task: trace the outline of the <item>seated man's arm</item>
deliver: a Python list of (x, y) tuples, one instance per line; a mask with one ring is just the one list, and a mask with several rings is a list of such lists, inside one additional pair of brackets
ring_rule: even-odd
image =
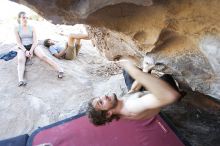
[(65, 53), (66, 49), (61, 50), (63, 51), (58, 52), (55, 48), (51, 47), (50, 46), (49, 50), (53, 56), (54, 56), (59, 59), (61, 59), (64, 54), (65, 56)]
[[(152, 76), (152, 75), (144, 73), (141, 71), (130, 62), (128, 61), (121, 61), (123, 62), (122, 64), (125, 69), (129, 74), (146, 88), (152, 93), (152, 102), (156, 103), (155, 104), (155, 108), (161, 107), (172, 103), (176, 101), (180, 96), (180, 94), (167, 83), (164, 81)], [(151, 108), (153, 108), (152, 106)]]
[(64, 57), (66, 49), (63, 50), (58, 53), (55, 53), (53, 54), (56, 58), (61, 59), (63, 55)]

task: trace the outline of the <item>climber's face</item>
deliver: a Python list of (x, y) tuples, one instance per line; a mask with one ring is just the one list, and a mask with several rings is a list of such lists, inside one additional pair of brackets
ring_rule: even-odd
[(106, 95), (99, 97), (95, 98), (92, 102), (93, 107), (98, 110), (109, 110), (115, 108), (115, 107), (117, 104), (118, 99), (117, 98), (116, 94), (113, 93), (112, 95)]

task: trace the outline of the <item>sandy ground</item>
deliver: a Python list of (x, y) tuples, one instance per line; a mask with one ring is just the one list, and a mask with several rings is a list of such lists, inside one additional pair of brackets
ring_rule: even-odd
[[(91, 41), (82, 41), (82, 47), (76, 60), (71, 61), (59, 60), (50, 55), (47, 49), (43, 48), (44, 52), (63, 67), (65, 72), (65, 77), (61, 80), (57, 79), (57, 73), (47, 64), (38, 59), (35, 55), (33, 59), (33, 64), (26, 66), (25, 77), (28, 83), (26, 87), (17, 87), (17, 58), (7, 62), (0, 60), (0, 100), (0, 139), (11, 137), (21, 134), (30, 133), (39, 127), (50, 124), (85, 111), (87, 101), (92, 97), (113, 92), (117, 93), (118, 96), (123, 95), (126, 91), (124, 81), (119, 67), (114, 63), (108, 61), (100, 55), (96, 48), (92, 45)], [(84, 29), (81, 25), (73, 26), (56, 26), (46, 22), (32, 22), (36, 27), (38, 34), (38, 39), (42, 40), (49, 37), (58, 40), (66, 41), (66, 38), (57, 34), (57, 32), (63, 31), (65, 33), (73, 32), (80, 33), (85, 33)], [(13, 34), (13, 28), (15, 23), (8, 23), (2, 22), (0, 28), (1, 35), (0, 42), (0, 53), (7, 52), (15, 47), (15, 42)]]

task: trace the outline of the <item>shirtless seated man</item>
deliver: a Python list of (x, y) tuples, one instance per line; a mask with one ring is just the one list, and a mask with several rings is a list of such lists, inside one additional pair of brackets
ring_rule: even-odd
[(110, 95), (105, 95), (101, 97), (98, 97), (91, 99), (88, 105), (87, 114), (91, 122), (95, 125), (103, 125), (115, 119), (117, 120), (121, 118), (124, 118), (136, 120), (141, 119), (150, 118), (158, 114), (162, 107), (169, 105), (173, 103), (178, 100), (182, 95), (168, 83), (149, 74), (143, 72), (139, 69), (132, 63), (131, 64), (130, 58), (122, 58), (120, 61), (123, 67), (130, 75), (134, 79), (145, 87), (149, 91), (139, 92), (133, 92), (129, 93), (121, 98), (118, 98), (114, 93)]
[(63, 59), (71, 60), (75, 59), (79, 52), (81, 46), (80, 41), (81, 39), (85, 39), (87, 40), (89, 39), (88, 35), (84, 34), (70, 34), (68, 38), (68, 42), (57, 42), (53, 40), (49, 39), (46, 39), (44, 42), (44, 46), (48, 48), (51, 54), (57, 58), (60, 59), (65, 58)]

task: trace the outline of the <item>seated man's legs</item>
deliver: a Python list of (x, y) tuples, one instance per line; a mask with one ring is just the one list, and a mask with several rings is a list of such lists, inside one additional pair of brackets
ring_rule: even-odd
[(77, 56), (79, 52), (81, 47), (80, 40), (81, 39), (76, 39), (75, 44), (76, 54)]
[(75, 59), (79, 52), (81, 46), (80, 43), (80, 39), (75, 39), (70, 37), (68, 41), (66, 52), (65, 56), (64, 57), (65, 59), (70, 60)]

